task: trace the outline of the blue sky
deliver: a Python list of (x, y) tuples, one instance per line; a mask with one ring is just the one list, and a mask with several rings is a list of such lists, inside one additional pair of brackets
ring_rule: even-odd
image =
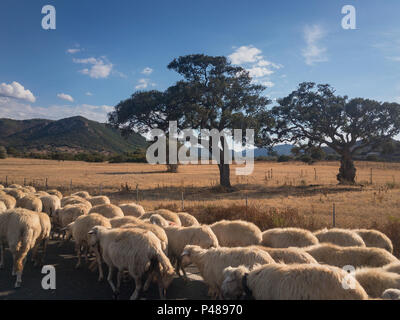
[[(274, 98), (282, 97), (293, 91), (302, 80), (332, 84), (339, 94), (383, 100), (400, 102), (400, 2), (396, 0), (323, 1), (317, 0), (302, 1), (202, 0), (97, 1), (91, 0), (75, 1), (1, 0), (0, 5), (0, 116), (18, 119), (41, 118), (57, 119), (80, 114), (94, 120), (105, 121), (107, 112), (121, 100), (127, 98), (136, 90), (158, 89), (163, 90), (180, 78), (165, 67), (174, 58), (185, 54), (198, 53), (229, 56), (231, 61), (248, 69), (256, 81), (270, 86), (264, 93)], [(349, 4), (356, 8), (357, 30), (346, 30), (341, 27), (342, 7)], [(42, 6), (52, 4), (56, 10), (56, 30), (42, 30)]]

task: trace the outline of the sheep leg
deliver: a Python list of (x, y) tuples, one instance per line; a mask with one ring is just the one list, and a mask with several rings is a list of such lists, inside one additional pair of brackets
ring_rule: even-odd
[[(38, 255), (38, 251), (40, 242), (38, 241), (35, 245), (33, 249), (32, 250), (32, 257), (31, 259), (34, 264), (34, 265), (36, 268), (39, 264)], [(25, 265), (25, 261), (24, 259), (24, 263)]]
[(85, 260), (86, 266), (89, 262), (89, 253), (88, 246), (85, 244), (84, 243), (84, 248)]
[(116, 288), (112, 280), (114, 268), (113, 266), (109, 266), (109, 270), (107, 280), (112, 289), (113, 293), (115, 293), (116, 289)]
[(77, 253), (78, 261), (75, 267), (75, 269), (79, 269), (79, 268), (81, 264), (81, 248), (80, 244), (76, 244), (75, 248)]
[(0, 269), (3, 269), (4, 267), (4, 245), (3, 241), (0, 240)]
[(15, 273), (17, 277), (15, 284), (15, 288), (17, 288), (21, 287), (22, 279), (22, 273), (24, 265), (24, 263), (26, 260), (26, 253), (28, 253), (24, 251), (22, 252), (17, 252), (15, 255), (14, 263), (15, 267)]
[(44, 239), (43, 242), (43, 250), (41, 260), (41, 264), (44, 265), (45, 258), (47, 249), (48, 241), (48, 239)]
[(120, 292), (121, 281), (123, 276), (123, 270), (118, 270), (117, 279), (117, 286), (115, 291), (114, 292), (114, 298), (117, 299), (118, 299), (118, 296)]
[(99, 282), (103, 280), (104, 278), (104, 274), (102, 266), (102, 263), (101, 259), (100, 254), (96, 249), (95, 253), (97, 264), (99, 271), (99, 275), (98, 280)]
[(130, 298), (130, 300), (137, 300), (139, 296), (140, 291), (142, 287), (141, 277), (137, 276), (134, 276), (135, 284), (135, 289), (133, 293)]

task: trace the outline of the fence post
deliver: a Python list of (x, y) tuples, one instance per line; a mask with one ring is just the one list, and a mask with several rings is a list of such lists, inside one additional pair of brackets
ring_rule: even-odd
[(100, 196), (102, 193), (102, 183), (100, 183), (99, 188)]
[(6, 176), (6, 184), (5, 182), (7, 188), (8, 186), (8, 176)]
[(46, 176), (45, 185), (46, 190), (48, 190), (48, 179)]
[(24, 178), (24, 186), (26, 186), (26, 178)]
[(139, 202), (139, 190), (138, 186), (140, 185), (136, 184), (136, 201)]
[(373, 170), (371, 167), (370, 172), (370, 183), (372, 186), (373, 180)]
[(184, 194), (183, 190), (181, 194), (182, 204), (182, 211), (184, 211)]
[(335, 203), (333, 203), (332, 212), (332, 223), (334, 228), (336, 226), (335, 221), (336, 210), (335, 209)]
[(72, 191), (72, 178), (70, 181), (70, 191)]
[(315, 167), (314, 169), (314, 174), (315, 182), (317, 179), (317, 171)]

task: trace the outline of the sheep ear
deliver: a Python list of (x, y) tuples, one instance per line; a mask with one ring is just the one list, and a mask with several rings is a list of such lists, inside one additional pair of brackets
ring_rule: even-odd
[(181, 257), (186, 256), (190, 256), (190, 252), (188, 250), (184, 250), (181, 255)]

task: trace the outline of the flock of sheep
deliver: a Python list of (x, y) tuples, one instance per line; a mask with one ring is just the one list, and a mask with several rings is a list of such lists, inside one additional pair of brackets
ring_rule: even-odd
[[(104, 280), (103, 263), (108, 267), (107, 280), (115, 296), (119, 294), (122, 279), (128, 274), (135, 282), (135, 289), (130, 299), (136, 299), (154, 283), (158, 286), (160, 298), (166, 298), (166, 291), (176, 274), (186, 278), (185, 267), (195, 265), (209, 288), (208, 295), (215, 299), (240, 299), (247, 296), (258, 300), (299, 299), (400, 299), (400, 262), (393, 254), (393, 247), (390, 239), (380, 231), (361, 229), (353, 230), (336, 228), (320, 230), (313, 233), (307, 230), (296, 228), (274, 228), (263, 232), (254, 224), (240, 220), (229, 221), (223, 220), (210, 225), (202, 225), (191, 214), (163, 209), (146, 212), (142, 206), (133, 203), (113, 205), (107, 196), (91, 196), (85, 190), (65, 197), (57, 190), (37, 191), (33, 187), (14, 185), (8, 187), (0, 186), (0, 243), (1, 255), (0, 268), (4, 266), (4, 246), (8, 245), (13, 257), (13, 274), (16, 278), (15, 287), (21, 287), (23, 269), (29, 250), (34, 264), (43, 264), (48, 240), (56, 235), (66, 241), (73, 239), (77, 255), (77, 269), (81, 266), (82, 254), (89, 263), (89, 254), (95, 257), (89, 267), (92, 271), (98, 270), (99, 281)], [(346, 271), (349, 265), (355, 269), (350, 274)], [(116, 284), (114, 280), (117, 271)]]

